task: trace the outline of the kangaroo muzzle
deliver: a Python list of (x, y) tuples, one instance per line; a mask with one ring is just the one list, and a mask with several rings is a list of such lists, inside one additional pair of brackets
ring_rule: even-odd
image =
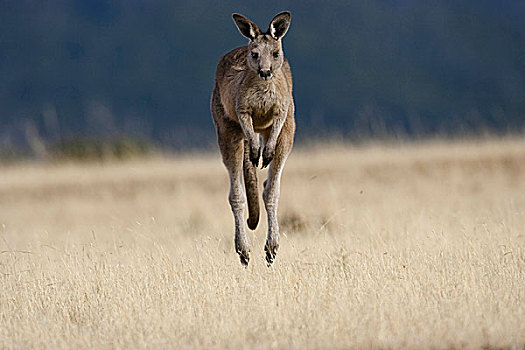
[(271, 69), (263, 70), (264, 69), (259, 69), (258, 73), (261, 79), (262, 78), (263, 80), (267, 80), (271, 78), (272, 76), (272, 74)]

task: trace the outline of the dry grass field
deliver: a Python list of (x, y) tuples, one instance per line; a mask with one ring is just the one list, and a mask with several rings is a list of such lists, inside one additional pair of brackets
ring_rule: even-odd
[(250, 266), (243, 268), (233, 247), (233, 220), (227, 199), (228, 181), (218, 153), (103, 164), (19, 164), (0, 168), (0, 348), (95, 348), (186, 348), (404, 349), (525, 348), (525, 140), (512, 139), (471, 142), (430, 142), (409, 145), (327, 146), (296, 149), (284, 171), (279, 212), (282, 233), (281, 246), (275, 264), (268, 269), (264, 260), (265, 216), (256, 232), (248, 231), (252, 246)]

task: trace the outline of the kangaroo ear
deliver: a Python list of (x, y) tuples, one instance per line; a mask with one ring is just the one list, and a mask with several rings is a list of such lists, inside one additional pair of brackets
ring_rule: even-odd
[(261, 34), (261, 32), (257, 25), (250, 20), (244, 16), (240, 14), (234, 13), (232, 16), (235, 23), (240, 33), (251, 40), (256, 39), (254, 38)]
[(274, 39), (278, 40), (282, 38), (286, 33), (290, 25), (291, 21), (291, 13), (287, 11), (280, 13), (275, 16), (270, 23), (269, 27), (268, 32)]

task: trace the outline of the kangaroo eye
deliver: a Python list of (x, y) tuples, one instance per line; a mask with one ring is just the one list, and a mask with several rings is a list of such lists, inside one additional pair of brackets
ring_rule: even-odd
[(273, 53), (273, 57), (275, 58), (279, 57), (279, 53), (280, 52), (276, 51)]
[(257, 59), (259, 55), (257, 52), (252, 52), (251, 54), (252, 58)]

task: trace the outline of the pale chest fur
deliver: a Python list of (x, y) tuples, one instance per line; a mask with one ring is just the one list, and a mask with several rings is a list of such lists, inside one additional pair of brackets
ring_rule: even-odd
[(286, 113), (290, 100), (289, 93), (286, 88), (285, 82), (278, 79), (274, 79), (270, 82), (259, 81), (251, 82), (247, 88), (240, 90), (243, 92), (239, 96), (237, 110), (246, 110), (251, 114), (253, 122), (254, 129), (264, 129), (272, 125), (274, 117), (281, 113)]

